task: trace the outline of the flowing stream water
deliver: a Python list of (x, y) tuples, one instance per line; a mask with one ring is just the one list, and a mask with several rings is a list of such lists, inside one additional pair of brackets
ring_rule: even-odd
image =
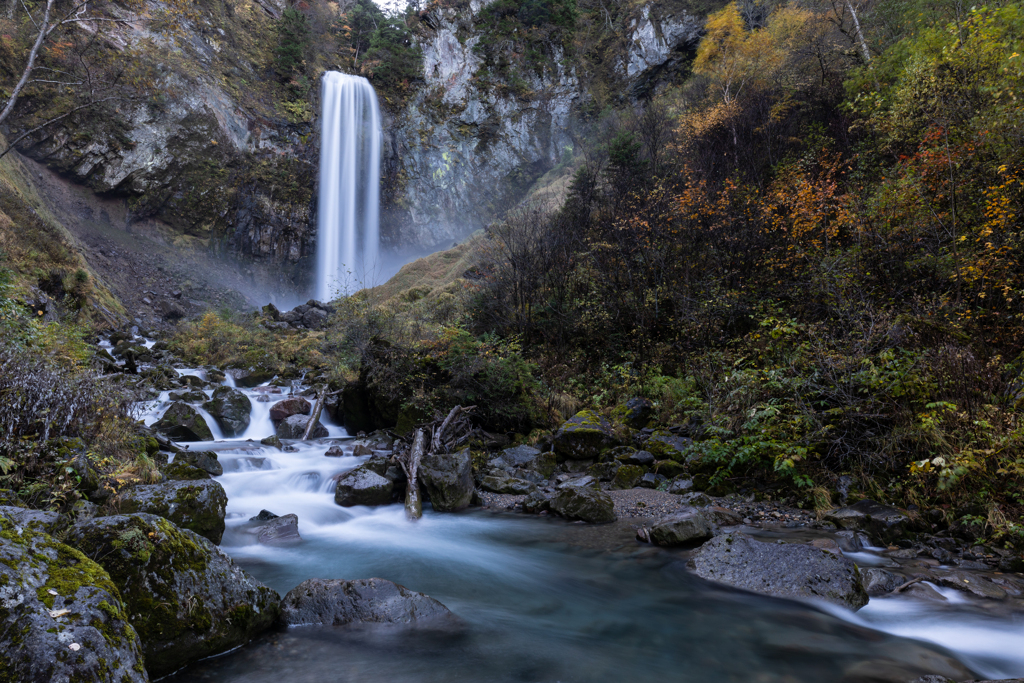
[(315, 296), (322, 301), (331, 301), (337, 294), (354, 292), (373, 279), (375, 269), (379, 268), (379, 192), (382, 134), (380, 113), (375, 91), (365, 78), (328, 71), (322, 78), (321, 151), (320, 155), (318, 219), (318, 269)]
[[(955, 673), (955, 657), (969, 673), (992, 678), (1024, 675), (1024, 622), (1016, 615), (991, 611), (948, 590), (949, 603), (937, 604), (906, 598), (873, 599), (861, 612), (754, 595), (706, 582), (686, 571), (687, 553), (638, 544), (628, 521), (596, 526), (569, 523), (564, 520), (472, 509), (456, 514), (425, 513), (419, 522), (406, 521), (402, 506), (341, 508), (333, 502), (333, 477), (362, 463), (367, 457), (325, 457), (328, 446), (348, 443), (343, 429), (324, 420), (332, 437), (321, 441), (292, 443), (293, 453), (261, 446), (257, 440), (273, 433), (268, 403), (257, 401), (269, 388), (243, 389), (253, 402), (252, 422), (241, 439), (224, 441), (207, 415), (217, 441), (190, 445), (192, 450), (217, 450), (225, 473), (218, 479), (229, 495), (227, 527), (222, 547), (239, 565), (283, 595), (307, 578), (387, 578), (440, 600), (462, 620), (464, 627), (449, 631), (415, 630), (399, 627), (300, 627), (270, 632), (246, 647), (189, 667), (168, 680), (260, 683), (299, 682), (393, 683), (674, 681), (712, 683), (733, 681), (776, 683), (911, 680), (925, 673)], [(259, 545), (244, 523), (262, 510), (298, 515), (302, 542), (283, 546)], [(151, 424), (165, 410), (166, 394), (150, 404), (144, 419)], [(879, 557), (864, 552), (856, 561), (869, 564)]]

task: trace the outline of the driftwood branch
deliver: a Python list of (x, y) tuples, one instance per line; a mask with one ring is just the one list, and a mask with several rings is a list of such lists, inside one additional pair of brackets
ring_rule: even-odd
[(303, 441), (309, 440), (315, 426), (319, 422), (326, 394), (327, 386), (325, 385), (320, 389), (316, 403), (310, 419), (307, 425), (302, 438)]
[(436, 453), (441, 452), (444, 447), (443, 440), (444, 434), (452, 421), (459, 413), (463, 408), (460, 406), (455, 406), (450, 412), (439, 428), (434, 431), (431, 447), (431, 452)]
[(426, 448), (426, 437), (423, 429), (417, 429), (407, 461), (402, 461), (402, 466), (406, 473), (408, 481), (406, 492), (405, 509), (407, 518), (411, 520), (422, 518), (422, 505), (418, 480), (418, 469)]

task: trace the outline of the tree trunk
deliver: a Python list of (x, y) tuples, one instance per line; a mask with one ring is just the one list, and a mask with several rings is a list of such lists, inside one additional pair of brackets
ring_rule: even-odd
[(418, 481), (418, 467), (426, 448), (426, 438), (423, 429), (417, 429), (407, 463), (402, 463), (406, 473), (408, 481), (406, 493), (405, 508), (407, 519), (416, 520), (422, 517), (422, 504)]
[(862, 32), (859, 20), (851, 1), (847, 0), (847, 7), (850, 11), (855, 30), (856, 36), (858, 40), (866, 63), (870, 64), (871, 60), (870, 52)]
[(304, 441), (309, 439), (315, 426), (319, 421), (323, 406), (326, 394), (327, 386), (323, 385), (319, 391), (317, 401), (302, 438), (303, 442)]

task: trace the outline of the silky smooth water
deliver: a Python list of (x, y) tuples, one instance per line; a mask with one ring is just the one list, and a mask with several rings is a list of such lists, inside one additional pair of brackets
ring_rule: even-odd
[[(293, 444), (297, 451), (288, 453), (258, 445), (270, 423), (255, 417), (245, 440), (192, 444), (192, 450), (216, 449), (225, 471), (219, 479), (229, 496), (227, 528), (222, 547), (242, 567), (283, 595), (306, 578), (386, 578), (441, 600), (464, 624), (453, 631), (412, 630), (400, 627), (301, 627), (271, 632), (240, 650), (191, 666), (171, 680), (261, 683), (341, 681), (354, 683), (415, 682), (602, 682), (637, 681), (822, 683), (830, 681), (911, 680), (926, 673), (997, 678), (1024, 675), (1024, 625), (1018, 616), (990, 613), (964, 601), (933, 605), (908, 598), (874, 600), (859, 612), (755, 595), (708, 583), (686, 571), (687, 553), (637, 544), (628, 521), (599, 526), (476, 509), (454, 514), (434, 514), (428, 507), (418, 523), (406, 520), (402, 506), (341, 508), (333, 503), (334, 477), (360, 464), (366, 457), (325, 457), (326, 448), (345, 439)], [(262, 510), (298, 514), (301, 543), (276, 547), (257, 544), (244, 523)], [(246, 389), (261, 416), (265, 405), (254, 402), (259, 390)], [(147, 422), (162, 412), (162, 407), (151, 403)], [(344, 429), (330, 424), (332, 436), (344, 436)]]
[(321, 93), (322, 100), (318, 211), (317, 277), (315, 295), (320, 301), (328, 301), (340, 294), (351, 293), (370, 283), (379, 264), (379, 191), (382, 136), (381, 121), (375, 90), (365, 78), (331, 71), (323, 75)]

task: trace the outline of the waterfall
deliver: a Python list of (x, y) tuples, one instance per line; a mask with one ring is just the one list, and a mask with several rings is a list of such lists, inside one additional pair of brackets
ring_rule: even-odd
[(377, 99), (373, 88), (365, 78), (328, 71), (322, 78), (322, 105), (318, 219), (318, 268), (316, 284), (316, 299), (328, 301), (338, 294), (350, 293), (370, 284), (378, 263), (379, 241), (379, 192), (382, 131)]

